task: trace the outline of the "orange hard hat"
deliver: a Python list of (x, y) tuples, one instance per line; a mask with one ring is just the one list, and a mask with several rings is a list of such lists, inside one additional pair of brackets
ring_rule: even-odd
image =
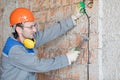
[(18, 23), (26, 22), (30, 21), (34, 21), (35, 19), (33, 14), (29, 9), (25, 8), (17, 8), (11, 13), (10, 18), (10, 26), (12, 26)]

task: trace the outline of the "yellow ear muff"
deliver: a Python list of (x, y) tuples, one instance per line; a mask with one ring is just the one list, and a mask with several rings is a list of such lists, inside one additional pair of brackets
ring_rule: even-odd
[(34, 39), (25, 39), (23, 42), (23, 43), (25, 47), (30, 49), (34, 48), (35, 44), (36, 44), (36, 40)]

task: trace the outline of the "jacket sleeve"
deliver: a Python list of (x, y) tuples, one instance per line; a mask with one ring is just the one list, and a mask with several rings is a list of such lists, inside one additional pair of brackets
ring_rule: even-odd
[(9, 57), (8, 57), (11, 64), (17, 67), (26, 71), (33, 72), (47, 72), (53, 70), (54, 70), (65, 67), (65, 66), (69, 65), (68, 62), (66, 55), (63, 55), (57, 56), (53, 58), (47, 59), (42, 59), (44, 58), (39, 59), (35, 54), (31, 54), (27, 53), (25, 49), (24, 48), (24, 47), (19, 46), (15, 46), (11, 48), (9, 55)]
[(36, 40), (36, 47), (38, 47), (54, 39), (63, 34), (74, 27), (76, 26), (73, 24), (73, 21), (71, 17), (70, 17), (66, 19), (64, 19), (58, 22), (53, 25), (51, 25), (47, 27), (42, 31), (36, 32), (35, 36)]

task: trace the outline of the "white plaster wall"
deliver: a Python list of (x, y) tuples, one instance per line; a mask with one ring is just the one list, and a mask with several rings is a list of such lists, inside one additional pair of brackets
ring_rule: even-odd
[(120, 80), (120, 57), (119, 59), (120, 55), (120, 30), (119, 32), (120, 28), (120, 17), (119, 19), (120, 13), (120, 1), (118, 0), (101, 0), (103, 3), (102, 10), (103, 12), (101, 20), (102, 25), (98, 27), (102, 27), (102, 36), (101, 34), (102, 38), (102, 58), (99, 59), (103, 59), (99, 61), (102, 61), (102, 65), (100, 69), (101, 70), (100, 77), (102, 77), (101, 80)]

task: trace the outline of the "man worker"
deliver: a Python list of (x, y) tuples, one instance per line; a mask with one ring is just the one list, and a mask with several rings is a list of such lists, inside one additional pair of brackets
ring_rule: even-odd
[(75, 27), (75, 21), (80, 15), (79, 10), (74, 14), (72, 16), (65, 19), (61, 20), (58, 22), (45, 28), (43, 31), (37, 31), (36, 27), (35, 18), (33, 14), (30, 10), (26, 8), (21, 7), (19, 8), (14, 9), (10, 15), (10, 28), (11, 26), (14, 30), (14, 34), (13, 32), (12, 35), (7, 38), (6, 42), (2, 51), (2, 73), (1, 80), (36, 80), (37, 78), (35, 73), (38, 72), (47, 72), (53, 70), (59, 69), (67, 66), (76, 61), (76, 60), (80, 53), (79, 51), (71, 51), (65, 54), (60, 55), (53, 58), (46, 59), (42, 58), (39, 59), (37, 56), (38, 51), (35, 49), (46, 43), (54, 39), (70, 30)]

